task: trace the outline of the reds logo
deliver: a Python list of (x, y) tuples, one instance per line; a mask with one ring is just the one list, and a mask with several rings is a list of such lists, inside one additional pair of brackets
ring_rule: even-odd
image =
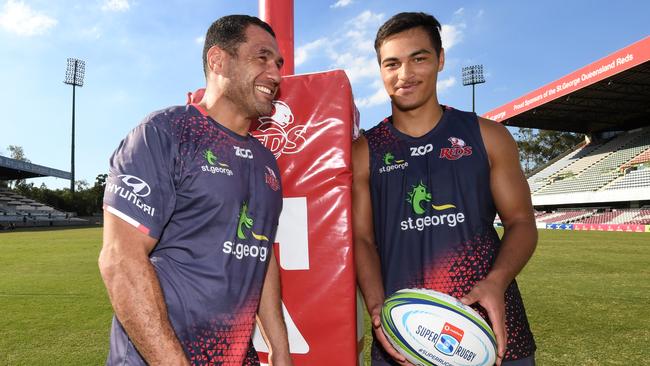
[(265, 175), (265, 183), (274, 191), (278, 191), (280, 187), (279, 181), (275, 173), (270, 167), (266, 166), (265, 165), (266, 170)]
[(451, 137), (447, 140), (451, 142), (452, 146), (451, 148), (441, 148), (439, 158), (444, 158), (450, 160), (457, 160), (464, 156), (468, 156), (472, 154), (472, 146), (466, 146), (465, 141), (459, 138), (455, 137)]
[(251, 133), (258, 139), (278, 158), (283, 154), (294, 154), (300, 152), (305, 145), (306, 141), (304, 134), (306, 129), (306, 125), (301, 125), (291, 126), (294, 121), (294, 117), (290, 108), (286, 103), (277, 100), (273, 102), (273, 110), (271, 116), (265, 116), (258, 118), (261, 124), (256, 130)]

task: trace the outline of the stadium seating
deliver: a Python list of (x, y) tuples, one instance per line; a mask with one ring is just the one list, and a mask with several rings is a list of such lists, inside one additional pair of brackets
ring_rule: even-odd
[[(553, 164), (528, 179), (529, 184), (534, 195), (562, 194), (578, 192), (585, 192), (612, 189), (621, 189), (646, 186), (650, 187), (650, 180), (648, 180), (648, 173), (643, 171), (648, 169), (639, 169), (623, 174), (630, 169), (638, 167), (640, 163), (646, 163), (650, 148), (650, 127), (645, 129), (624, 133), (600, 145), (582, 148)], [(568, 164), (569, 160), (574, 162)]]
[[(551, 212), (545, 212), (535, 211), (535, 218), (536, 222), (544, 227), (544, 224), (567, 224), (571, 223), (592, 224), (627, 224), (650, 225), (650, 208), (630, 209), (607, 209), (607, 211), (599, 212), (595, 209), (583, 209), (577, 208), (575, 209), (564, 209)], [(502, 224), (497, 215), (496, 225)]]
[(566, 155), (540, 171), (529, 178), (528, 181), (531, 192), (534, 192), (551, 182), (548, 178), (578, 160), (588, 155), (601, 145), (599, 144), (589, 144), (581, 147)]
[(0, 190), (0, 222), (12, 222), (19, 226), (37, 226), (48, 225), (52, 222), (58, 225), (63, 224), (67, 224), (77, 220), (69, 213), (62, 212), (51, 207), (20, 195), (4, 188)]
[(645, 163), (646, 163), (650, 162), (650, 149), (648, 149), (627, 163), (623, 164), (620, 169), (623, 171), (631, 167)]
[(592, 224), (606, 224), (610, 223), (625, 212), (621, 210), (613, 210), (611, 211), (603, 212), (595, 214), (594, 215), (583, 220), (579, 221), (579, 223)]
[(575, 209), (577, 210), (558, 211), (541, 215), (538, 217), (536, 217), (536, 221), (540, 223), (569, 223), (574, 222), (592, 215), (594, 210), (582, 209)]
[(615, 224), (650, 224), (650, 210), (632, 209), (625, 209), (623, 210), (618, 210), (622, 213), (606, 223)]
[(648, 186), (650, 183), (650, 167), (645, 169), (632, 171), (619, 178), (614, 181), (609, 185), (604, 188), (607, 190), (613, 190), (633, 188)]

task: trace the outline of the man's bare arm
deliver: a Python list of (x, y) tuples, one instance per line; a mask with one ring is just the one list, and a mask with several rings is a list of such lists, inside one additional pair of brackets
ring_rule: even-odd
[(169, 321), (166, 306), (157, 276), (148, 256), (156, 244), (156, 240), (139, 231), (131, 225), (110, 213), (104, 212), (103, 246), (99, 258), (99, 268), (116, 315), (129, 337), (145, 360), (152, 365), (190, 365), (179, 341)]
[(261, 326), (264, 337), (270, 351), (269, 358), (271, 366), (288, 366), (293, 365), (290, 354), (286, 326), (283, 315), (281, 301), (281, 284), (279, 267), (275, 256), (271, 253), (269, 265), (264, 282), (258, 314), (258, 320)]
[(508, 286), (519, 272), (523, 269), (535, 250), (537, 242), (537, 232), (529, 187), (521, 168), (517, 146), (515, 141), (505, 127), (494, 122), (485, 120), (485, 140), (491, 166), (491, 190), (496, 207), (504, 227), (501, 249), (494, 265), (488, 277), (500, 283), (504, 288)]
[(480, 281), (462, 300), (465, 304), (479, 303), (485, 308), (492, 323), (498, 346), (497, 366), (501, 364), (506, 351), (507, 337), (505, 326), (505, 292), (508, 286), (529, 260), (536, 246), (537, 236), (529, 188), (521, 169), (516, 143), (505, 127), (492, 121), (480, 119), (481, 132), (488, 155), (490, 166), (490, 183), (493, 199), (505, 230), (500, 249), (493, 267), (484, 280)]

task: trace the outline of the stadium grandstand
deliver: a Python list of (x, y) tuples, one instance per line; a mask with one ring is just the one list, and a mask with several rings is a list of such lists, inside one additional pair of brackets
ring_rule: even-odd
[(553, 229), (650, 232), (650, 36), (639, 41), (487, 113), (483, 116), (510, 126), (581, 133), (585, 134), (585, 141), (573, 149), (562, 154), (526, 177), (530, 187), (538, 227)]
[[(19, 227), (52, 226), (67, 226), (84, 224), (88, 221), (75, 217), (74, 213), (60, 211), (55, 208), (22, 196), (6, 188), (0, 187), (0, 229), (5, 229)], [(20, 180), (24, 179), (42, 177), (56, 177), (71, 180), (71, 173), (27, 162), (0, 156), (0, 181)]]

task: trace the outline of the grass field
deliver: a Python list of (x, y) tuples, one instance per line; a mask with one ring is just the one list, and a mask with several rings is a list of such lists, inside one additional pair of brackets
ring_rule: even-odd
[[(538, 343), (537, 360), (539, 365), (644, 365), (650, 356), (650, 238), (650, 234), (547, 231), (542, 230), (536, 254), (519, 278), (530, 321)], [(0, 233), (0, 365), (99, 365), (104, 363), (107, 351), (111, 309), (97, 270), (96, 260), (100, 249), (101, 230), (94, 228)]]

